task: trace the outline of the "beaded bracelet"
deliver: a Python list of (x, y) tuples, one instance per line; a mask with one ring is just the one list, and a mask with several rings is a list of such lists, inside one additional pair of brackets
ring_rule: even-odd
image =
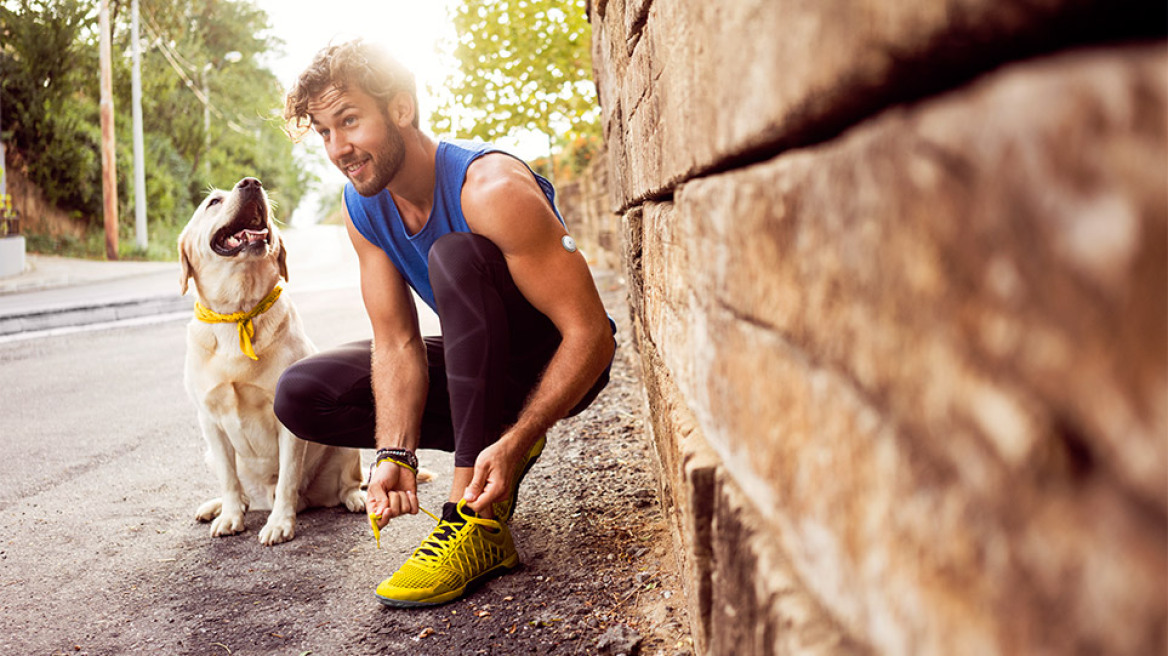
[(407, 449), (395, 448), (385, 448), (377, 450), (371, 470), (372, 477), (372, 469), (374, 469), (384, 461), (388, 461), (411, 471), (416, 474), (418, 466), (418, 461), (414, 452)]

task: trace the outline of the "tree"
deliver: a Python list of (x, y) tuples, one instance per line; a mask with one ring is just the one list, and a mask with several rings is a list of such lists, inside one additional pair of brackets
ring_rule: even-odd
[(587, 20), (586, 0), (465, 0), (453, 8), (451, 19), (459, 36), (451, 51), (460, 71), (448, 81), (430, 120), (436, 132), (492, 140), (524, 130), (542, 132), (560, 149), (579, 143), (599, 142), (599, 115), (590, 57), (591, 27)]
[[(274, 111), (281, 107), (283, 91), (275, 75), (262, 64), (264, 56), (282, 45), (270, 35), (267, 15), (248, 0), (141, 0), (143, 109), (147, 173), (146, 186), (152, 234), (167, 242), (158, 252), (173, 252), (173, 234), (184, 224), (211, 185), (227, 186), (246, 175), (260, 177), (284, 208), (294, 208), (313, 179), (296, 159)], [(101, 210), (98, 52), (95, 3), (83, 0), (0, 0), (0, 91), (5, 105), (0, 133), (30, 177), (45, 193), (48, 200), (92, 225), (100, 221)], [(110, 5), (113, 28), (115, 99), (121, 215), (132, 216), (131, 175), (130, 0), (113, 0)], [(211, 120), (204, 126), (204, 106), (209, 94)]]
[(95, 5), (77, 0), (45, 1), (24, 0), (0, 7), (0, 93), (4, 97), (3, 134), (28, 169), (30, 179), (44, 190), (46, 199), (70, 209), (91, 207), (96, 211), (100, 205), (100, 130), (89, 129), (97, 124), (97, 96), (86, 96), (75, 93), (85, 83), (84, 72), (92, 66), (96, 90), (97, 49), (93, 31), (86, 33), (85, 28), (96, 23)]

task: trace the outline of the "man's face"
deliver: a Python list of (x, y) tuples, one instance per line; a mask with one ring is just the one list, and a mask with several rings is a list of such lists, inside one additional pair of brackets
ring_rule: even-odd
[(401, 168), (405, 155), (404, 140), (398, 127), (390, 121), (387, 109), (371, 96), (357, 89), (339, 90), (331, 85), (309, 102), (308, 109), (314, 130), (321, 136), (330, 159), (353, 184), (357, 192), (364, 196), (373, 196), (387, 187)]

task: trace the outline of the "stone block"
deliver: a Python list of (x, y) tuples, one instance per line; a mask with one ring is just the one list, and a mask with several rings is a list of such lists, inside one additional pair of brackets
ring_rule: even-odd
[[(1112, 3), (1101, 0), (1053, 0), (1025, 3), (1002, 0), (947, 0), (940, 2), (741, 0), (730, 2), (683, 0), (649, 3), (610, 2), (603, 16), (593, 12), (594, 57), (609, 146), (620, 140), (638, 147), (624, 150), (626, 171), (613, 191), (621, 208), (661, 196), (686, 179), (769, 153), (822, 141), (892, 105), (955, 86), (1011, 60), (1085, 41), (1162, 32), (1164, 8), (1156, 3)], [(624, 112), (611, 111), (621, 102)]]
[(797, 577), (774, 538), (774, 529), (754, 507), (755, 500), (746, 498), (725, 475), (720, 458), (710, 448), (666, 367), (661, 363), (651, 343), (641, 349), (645, 371), (652, 375), (645, 382), (648, 429), (654, 439), (662, 476), (662, 489), (686, 586), (690, 616), (694, 618), (694, 636), (697, 653), (767, 654), (780, 653), (827, 654), (868, 653), (841, 629)]
[(698, 290), (745, 320), (772, 327), (814, 358), (846, 372), (866, 394), (917, 434), (951, 436), (949, 445), (971, 435), (980, 444), (950, 455), (966, 469), (970, 482), (991, 490), (1001, 485), (992, 470), (1011, 475), (1040, 461), (1069, 475), (1080, 469), (1110, 471), (1122, 487), (1161, 513), (1168, 512), (1163, 492), (1168, 486), (1168, 342), (1168, 207), (1168, 148), (1168, 52), (1154, 47), (1078, 54), (1015, 67), (970, 89), (910, 112), (895, 112), (823, 148), (794, 153), (763, 165), (687, 185), (678, 196), (679, 223), (693, 228), (689, 274)]
[(643, 212), (642, 208), (638, 207), (625, 214), (622, 218), (622, 260), (627, 282), (630, 315), (635, 319), (639, 319), (643, 314), (643, 300), (644, 295), (643, 272)]
[[(753, 499), (743, 494), (727, 476), (712, 477), (709, 488), (712, 517), (707, 531), (709, 541), (710, 599), (708, 621), (708, 653), (741, 656), (788, 654), (811, 656), (871, 654), (870, 648), (856, 642), (839, 627), (804, 586), (774, 538), (775, 531), (758, 511)], [(699, 488), (694, 486), (695, 497)]]

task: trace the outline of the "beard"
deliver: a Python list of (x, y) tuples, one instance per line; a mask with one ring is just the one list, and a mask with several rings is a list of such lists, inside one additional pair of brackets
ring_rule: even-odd
[(368, 171), (364, 173), (363, 180), (357, 180), (347, 173), (346, 168), (353, 160), (342, 162), (337, 165), (354, 186), (355, 190), (361, 195), (366, 197), (375, 196), (387, 187), (400, 170), (405, 158), (405, 143), (398, 127), (387, 121), (387, 138), (380, 148), (373, 152), (369, 153), (370, 161), (368, 167)]

